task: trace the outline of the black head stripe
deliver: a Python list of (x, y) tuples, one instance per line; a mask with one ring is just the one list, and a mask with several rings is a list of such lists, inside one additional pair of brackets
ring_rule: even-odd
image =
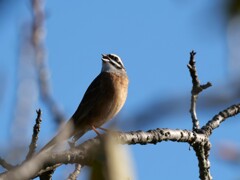
[(119, 59), (115, 56), (111, 54), (108, 55), (110, 59), (111, 58), (112, 60), (116, 60)]
[(116, 68), (121, 69), (125, 69), (123, 64), (120, 58), (121, 57), (117, 57), (119, 56), (113, 54), (109, 54), (108, 56), (111, 60), (110, 59), (110, 63), (116, 67)]
[(110, 61), (111, 64), (115, 67), (119, 69), (123, 69), (122, 65), (120, 64), (116, 64), (116, 62)]

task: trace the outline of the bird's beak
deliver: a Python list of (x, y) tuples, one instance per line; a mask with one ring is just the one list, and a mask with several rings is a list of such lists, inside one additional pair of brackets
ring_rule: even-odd
[(101, 58), (103, 62), (109, 62), (109, 58), (108, 55), (104, 54), (102, 54), (102, 58)]

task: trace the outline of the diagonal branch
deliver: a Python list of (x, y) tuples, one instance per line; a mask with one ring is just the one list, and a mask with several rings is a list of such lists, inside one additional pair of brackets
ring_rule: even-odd
[(5, 160), (0, 157), (0, 165), (7, 170), (10, 170), (14, 168), (14, 166), (7, 162), (5, 161), (7, 160)]
[(201, 130), (203, 130), (204, 134), (207, 134), (205, 135), (210, 136), (212, 134), (213, 130), (220, 126), (220, 124), (226, 120), (228, 118), (236, 115), (240, 113), (240, 104), (235, 104), (237, 105), (233, 105), (220, 112), (211, 119), (213, 120), (208, 121), (207, 124), (202, 127)]

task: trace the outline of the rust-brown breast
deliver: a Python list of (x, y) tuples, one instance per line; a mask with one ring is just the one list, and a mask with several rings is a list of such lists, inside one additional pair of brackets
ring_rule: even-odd
[[(109, 100), (106, 100), (106, 105), (108, 109), (108, 111), (106, 115), (106, 119), (108, 120), (111, 119), (120, 111), (124, 104), (126, 100), (128, 91), (128, 79), (126, 75), (120, 75), (111, 73), (109, 76), (110, 76), (111, 85), (109, 85), (109, 87), (112, 86), (111, 88), (112, 88), (111, 92), (113, 93), (111, 97), (112, 98), (111, 101), (109, 96)], [(105, 86), (108, 87), (108, 85)]]

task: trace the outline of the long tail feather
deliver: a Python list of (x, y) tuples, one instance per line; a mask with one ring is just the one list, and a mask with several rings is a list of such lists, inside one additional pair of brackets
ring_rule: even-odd
[(70, 119), (64, 127), (59, 131), (57, 135), (50, 140), (40, 151), (41, 152), (49, 149), (62, 142), (63, 142), (73, 136), (75, 131), (74, 128), (73, 119)]

